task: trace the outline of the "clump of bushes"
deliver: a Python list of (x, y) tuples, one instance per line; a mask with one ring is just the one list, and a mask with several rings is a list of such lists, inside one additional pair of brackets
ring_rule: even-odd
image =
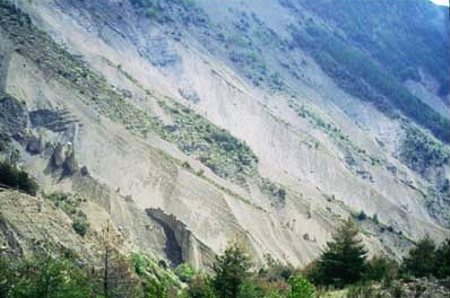
[(3, 160), (0, 164), (0, 183), (7, 187), (17, 189), (27, 193), (31, 195), (35, 196), (38, 190), (38, 185), (34, 179), (26, 172), (17, 168), (16, 166), (9, 163)]
[(88, 230), (90, 226), (89, 221), (88, 223), (86, 215), (82, 212), (82, 211), (78, 211), (77, 214), (77, 216), (73, 218), (72, 228), (74, 229), (76, 233), (77, 233), (81, 236), (84, 237)]
[(181, 264), (175, 268), (174, 272), (179, 278), (182, 282), (190, 282), (193, 278), (195, 274), (195, 270), (187, 263), (183, 263)]
[(285, 297), (289, 298), (304, 298), (315, 297), (315, 288), (306, 278), (302, 276), (295, 275), (290, 277), (288, 283), (289, 281), (290, 289)]
[(139, 278), (139, 282), (143, 295), (136, 295), (132, 297), (160, 297), (164, 298), (169, 297), (179, 297), (175, 294), (180, 285), (175, 274), (167, 268), (167, 263), (163, 260), (157, 261), (144, 254), (135, 252), (131, 254), (129, 261), (134, 272)]
[[(298, 268), (275, 261), (269, 255), (266, 260), (267, 266), (257, 272), (249, 256), (238, 244), (230, 245), (224, 252), (216, 257), (212, 267), (212, 275), (196, 272), (188, 264), (181, 264), (172, 272), (152, 259), (140, 253), (133, 253), (129, 259), (120, 258), (114, 250), (105, 245), (104, 250), (109, 254), (103, 254), (103, 262), (108, 264), (107, 270), (96, 270), (88, 267), (74, 266), (73, 260), (45, 256), (28, 260), (8, 259), (0, 255), (0, 297), (87, 297), (103, 295), (103, 297), (140, 297), (167, 297), (248, 298), (266, 297), (289, 298), (310, 298), (317, 297), (327, 288), (345, 287), (346, 297), (403, 297), (404, 287), (397, 277), (398, 266), (384, 257), (376, 257), (368, 261), (365, 256), (366, 251), (357, 237), (357, 229), (349, 218), (338, 230), (333, 239), (319, 258), (301, 274)], [(450, 238), (438, 247), (427, 237), (417, 243), (400, 266), (400, 277), (414, 276), (419, 277), (432, 275), (438, 278), (448, 278), (450, 274)], [(188, 284), (182, 291), (176, 275)], [(325, 287), (317, 290), (316, 285)]]
[(356, 218), (361, 221), (366, 220), (367, 218), (367, 217), (366, 213), (362, 210), (357, 214)]
[(438, 167), (449, 162), (450, 160), (450, 151), (440, 142), (431, 135), (420, 128), (409, 125), (410, 126), (405, 127), (406, 134), (401, 148), (400, 157), (410, 168), (419, 173), (422, 174), (431, 167)]
[(286, 190), (282, 185), (275, 183), (268, 179), (263, 178), (261, 185), (261, 187), (262, 191), (271, 197), (273, 201), (271, 205), (279, 207), (284, 207), (286, 203), (286, 198), (287, 194)]
[(46, 297), (50, 298), (63, 297), (71, 298), (88, 297), (94, 297), (94, 283), (89, 271), (81, 268), (69, 260), (61, 258), (53, 258), (47, 255), (38, 256), (30, 258), (9, 258), (0, 254), (0, 297)]
[(88, 231), (90, 226), (86, 215), (83, 211), (79, 209), (82, 199), (77, 196), (71, 194), (60, 192), (56, 192), (49, 194), (44, 194), (44, 198), (53, 202), (55, 206), (63, 210), (72, 220), (72, 227), (80, 236), (84, 237)]

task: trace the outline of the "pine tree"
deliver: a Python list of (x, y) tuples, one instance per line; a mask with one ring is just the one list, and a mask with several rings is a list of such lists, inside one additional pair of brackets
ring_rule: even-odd
[(358, 233), (358, 229), (350, 217), (341, 227), (339, 227), (336, 233), (333, 237), (333, 241), (327, 243), (327, 248), (321, 255), (319, 259), (318, 266), (315, 278), (317, 283), (327, 285), (332, 285), (340, 287), (358, 282), (363, 276), (365, 269), (365, 263), (367, 251), (362, 243), (362, 240), (357, 238)]
[(411, 249), (408, 256), (403, 259), (402, 270), (404, 273), (408, 273), (414, 276), (418, 277), (422, 277), (432, 275), (435, 266), (435, 252), (436, 246), (433, 240), (428, 236), (427, 236), (421, 240), (417, 243), (416, 247)]
[(436, 250), (435, 257), (435, 267), (434, 272), (435, 276), (439, 278), (443, 278), (450, 277), (450, 239), (448, 239)]
[(215, 276), (213, 280), (213, 286), (218, 297), (225, 298), (234, 298), (238, 297), (240, 287), (249, 276), (249, 271), (251, 267), (251, 263), (248, 256), (245, 253), (237, 244), (233, 244), (225, 250), (224, 254), (216, 257), (216, 261), (213, 265), (213, 269), (215, 273)]

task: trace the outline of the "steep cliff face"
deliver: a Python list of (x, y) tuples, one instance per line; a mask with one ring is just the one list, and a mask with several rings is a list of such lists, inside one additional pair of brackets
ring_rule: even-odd
[[(61, 189), (82, 193), (98, 203), (116, 225), (126, 227), (125, 237), (134, 247), (169, 258), (174, 264), (185, 260), (202, 267), (232, 239), (244, 242), (257, 261), (268, 253), (278, 260), (304, 265), (315, 258), (341, 219), (361, 211), (379, 220), (360, 222), (366, 242), (374, 253), (385, 251), (398, 259), (412, 241), (428, 233), (438, 240), (449, 236), (450, 218), (448, 122), (449, 96), (445, 86), (448, 71), (434, 71), (438, 64), (448, 68), (444, 52), (448, 52), (448, 24), (445, 12), (422, 0), (407, 8), (398, 3), (399, 18), (395, 13), (385, 16), (389, 24), (402, 23), (396, 32), (388, 34), (382, 17), (387, 1), (379, 1), (372, 12), (346, 1), (326, 1), (320, 4), (275, 0), (255, 1), (80, 1), (1, 1), (0, 40), (1, 133), (18, 155), (17, 159), (35, 175), (46, 191)], [(151, 234), (145, 209), (158, 227), (158, 236), (143, 239)], [(405, 25), (414, 9), (420, 12), (420, 20), (409, 27)], [(411, 46), (422, 49), (421, 55), (411, 59)], [(355, 15), (370, 19), (367, 26)], [(6, 157), (13, 149), (0, 151)], [(335, 6), (340, 16), (330, 13)]]
[(146, 211), (149, 217), (162, 226), (166, 237), (165, 252), (170, 261), (175, 265), (183, 263), (188, 263), (192, 265), (196, 268), (211, 268), (214, 260), (214, 252), (210, 250), (207, 246), (199, 241), (192, 233), (185, 224), (178, 220), (177, 220), (175, 216), (164, 213), (164, 211), (160, 209), (147, 209)]

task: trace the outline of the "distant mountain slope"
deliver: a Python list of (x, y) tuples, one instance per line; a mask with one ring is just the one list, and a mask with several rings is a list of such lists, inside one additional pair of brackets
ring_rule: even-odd
[(402, 84), (407, 80), (420, 81), (430, 76), (436, 80), (435, 90), (446, 104), (448, 110), (449, 82), (448, 77), (449, 65), (449, 21), (447, 12), (426, 1), (346, 1), (327, 1), (319, 2), (307, 1), (301, 2), (300, 10), (304, 9), (311, 10), (325, 22), (321, 25), (311, 22), (299, 32), (293, 31), (299, 46), (312, 53), (322, 67), (342, 88), (364, 100), (372, 102), (381, 110), (391, 115), (397, 109), (413, 120), (431, 130), (436, 137), (448, 143), (450, 139), (450, 134), (447, 128), (450, 124), (448, 118), (443, 117), (408, 91)]

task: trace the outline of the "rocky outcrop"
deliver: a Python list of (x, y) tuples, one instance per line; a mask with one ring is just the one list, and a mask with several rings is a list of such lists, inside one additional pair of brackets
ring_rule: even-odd
[(55, 169), (60, 168), (63, 164), (64, 163), (63, 148), (61, 144), (59, 143), (58, 143), (55, 148), (51, 157), (51, 166)]
[(41, 109), (30, 112), (29, 116), (31, 125), (34, 127), (43, 127), (54, 132), (62, 132), (67, 130), (71, 126), (69, 125), (78, 121), (74, 117), (70, 115), (70, 113), (64, 110), (59, 110)]
[(0, 130), (4, 133), (16, 139), (22, 139), (24, 136), (24, 132), (27, 126), (28, 118), (27, 112), (25, 107), (19, 102), (14, 98), (8, 95), (0, 93), (0, 121), (1, 125)]
[(70, 147), (66, 153), (66, 156), (63, 165), (63, 175), (66, 176), (70, 176), (74, 174), (78, 169), (78, 164), (75, 157), (75, 151)]
[(45, 145), (43, 140), (42, 137), (33, 135), (28, 138), (28, 143), (26, 147), (26, 150), (32, 154), (40, 154), (45, 149)]
[(214, 256), (214, 252), (193, 235), (193, 234), (184, 223), (178, 220), (174, 215), (165, 213), (163, 210), (150, 208), (145, 210), (150, 218), (162, 226), (166, 235), (166, 241), (165, 248), (167, 256), (173, 266), (175, 266), (185, 262), (192, 264), (197, 268), (206, 268), (213, 263)]
[(52, 172), (61, 173), (63, 177), (68, 177), (73, 175), (79, 170), (79, 166), (77, 160), (75, 156), (75, 151), (72, 144), (68, 143), (65, 147), (59, 142), (54, 148), (48, 166), (47, 170), (49, 170)]

